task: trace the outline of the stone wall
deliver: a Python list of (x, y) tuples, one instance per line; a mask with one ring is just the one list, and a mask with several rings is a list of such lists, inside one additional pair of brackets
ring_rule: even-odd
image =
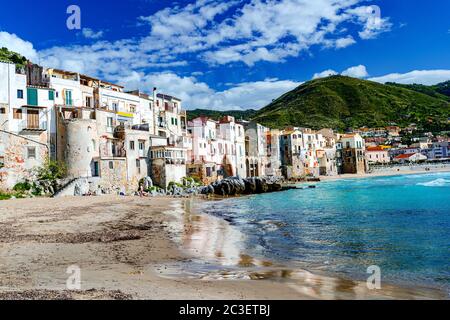
[[(0, 156), (3, 166), (0, 170), (0, 189), (5, 190), (12, 189), (16, 184), (32, 177), (32, 173), (35, 168), (43, 165), (48, 156), (48, 150), (43, 144), (47, 144), (47, 133), (25, 134), (17, 136), (9, 134), (4, 132), (0, 132), (0, 144), (2, 148), (0, 152)], [(28, 147), (34, 147), (36, 151), (36, 158), (28, 158)]]
[[(102, 159), (99, 163), (101, 177), (99, 181), (99, 185), (103, 188), (110, 189), (111, 191), (116, 190), (120, 190), (125, 191), (128, 184), (126, 160), (124, 159)], [(110, 167), (110, 163), (112, 163), (112, 168)]]
[(155, 185), (159, 186), (162, 188), (166, 188), (170, 182), (175, 182), (180, 183), (182, 182), (182, 178), (186, 177), (186, 165), (182, 164), (166, 164), (164, 160), (158, 159), (151, 162), (151, 169), (152, 173), (151, 176), (153, 181)]
[(65, 142), (63, 146), (64, 150), (64, 159), (67, 164), (68, 176), (73, 178), (84, 177), (88, 177), (92, 176), (92, 164), (93, 158), (97, 158), (99, 156), (98, 149), (99, 142), (97, 132), (96, 120), (80, 119), (74, 120), (65, 120)]

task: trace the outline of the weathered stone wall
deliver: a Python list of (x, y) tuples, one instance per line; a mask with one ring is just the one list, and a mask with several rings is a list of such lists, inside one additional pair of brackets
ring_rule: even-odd
[(152, 161), (151, 166), (152, 172), (151, 176), (154, 184), (159, 186), (163, 188), (166, 188), (170, 182), (174, 182), (181, 183), (183, 177), (186, 177), (186, 165), (180, 164), (166, 164), (164, 160), (160, 159)]
[[(99, 163), (101, 177), (99, 181), (99, 185), (103, 188), (110, 189), (111, 191), (118, 190), (125, 191), (128, 184), (127, 173), (127, 167), (125, 159), (102, 159)], [(110, 168), (110, 162), (112, 162), (113, 168)]]
[[(6, 190), (11, 189), (18, 183), (31, 178), (33, 169), (42, 165), (48, 156), (48, 150), (43, 144), (47, 144), (47, 132), (16, 136), (4, 132), (0, 132), (0, 144), (2, 148), (1, 154), (3, 166), (0, 170), (0, 189)], [(34, 147), (36, 151), (36, 158), (28, 158), (28, 147)]]
[[(188, 164), (187, 167), (187, 175), (194, 178), (199, 179), (203, 184), (208, 185), (218, 180), (218, 177), (217, 172), (215, 169), (215, 164)], [(207, 168), (209, 168), (210, 172), (210, 176), (208, 176), (207, 172)]]
[(92, 166), (93, 158), (99, 157), (98, 148), (99, 143), (98, 138), (96, 121), (88, 119), (77, 119), (75, 120), (68, 120), (65, 122), (66, 136), (64, 157), (67, 164), (68, 176), (76, 178), (81, 177), (88, 177), (92, 176)]

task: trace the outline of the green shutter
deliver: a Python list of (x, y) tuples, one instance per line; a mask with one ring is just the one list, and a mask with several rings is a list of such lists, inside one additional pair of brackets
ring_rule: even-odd
[(54, 100), (54, 92), (53, 90), (49, 90), (48, 93), (48, 99), (52, 101)]
[(36, 88), (27, 88), (27, 104), (31, 106), (38, 106), (38, 92)]
[(66, 90), (65, 95), (66, 101), (66, 105), (68, 106), (72, 106), (72, 91), (68, 90)]

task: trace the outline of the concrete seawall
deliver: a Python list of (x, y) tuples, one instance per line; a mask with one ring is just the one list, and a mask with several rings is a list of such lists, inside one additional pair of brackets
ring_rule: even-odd
[(423, 164), (403, 165), (395, 165), (375, 166), (370, 168), (368, 173), (376, 175), (401, 174), (431, 172), (441, 172), (450, 171), (450, 162), (446, 163), (433, 164), (427, 163)]

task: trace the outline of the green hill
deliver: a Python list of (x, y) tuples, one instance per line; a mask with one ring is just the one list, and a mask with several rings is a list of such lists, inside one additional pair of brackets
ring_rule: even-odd
[(447, 96), (450, 97), (450, 80), (436, 85), (432, 87), (439, 93)]
[(4, 61), (8, 62), (15, 63), (17, 68), (22, 68), (27, 64), (28, 60), (27, 58), (15, 52), (9, 51), (7, 48), (4, 47), (0, 48), (0, 61)]
[(240, 119), (248, 120), (255, 116), (257, 112), (257, 111), (252, 109), (246, 110), (240, 111), (242, 110), (221, 111), (202, 109), (197, 109), (193, 110), (188, 110), (187, 113), (188, 120), (191, 120), (201, 116), (205, 116), (215, 120), (219, 120), (222, 117), (226, 115), (232, 116), (236, 118), (236, 120), (242, 120)]
[(429, 86), (418, 84), (405, 84), (389, 83), (385, 83), (388, 85), (400, 87), (426, 94), (427, 95), (438, 98), (450, 101), (450, 81), (446, 82), (431, 86)]
[(251, 119), (270, 127), (279, 128), (291, 125), (318, 128), (329, 127), (342, 130), (351, 127), (358, 127), (367, 126), (371, 127), (384, 126), (394, 123), (403, 126), (412, 123), (416, 123), (432, 131), (449, 130), (448, 118), (450, 114), (450, 104), (442, 94), (432, 96), (395, 85), (384, 85), (379, 83), (342, 76), (333, 76), (307, 82), (277, 99), (259, 111)]
[(414, 122), (425, 130), (436, 132), (450, 130), (448, 119), (450, 115), (450, 81), (433, 86), (415, 85), (405, 85), (393, 83), (384, 84), (342, 76), (334, 76), (306, 82), (293, 90), (283, 95), (261, 110), (233, 111), (218, 111), (197, 109), (192, 111), (188, 111), (188, 118), (191, 119), (202, 115), (217, 119), (224, 115), (232, 115), (239, 119), (253, 120), (272, 128), (283, 128), (287, 126), (303, 126), (317, 129), (328, 127), (340, 130), (365, 126), (374, 127), (382, 127), (394, 123), (404, 127)]

